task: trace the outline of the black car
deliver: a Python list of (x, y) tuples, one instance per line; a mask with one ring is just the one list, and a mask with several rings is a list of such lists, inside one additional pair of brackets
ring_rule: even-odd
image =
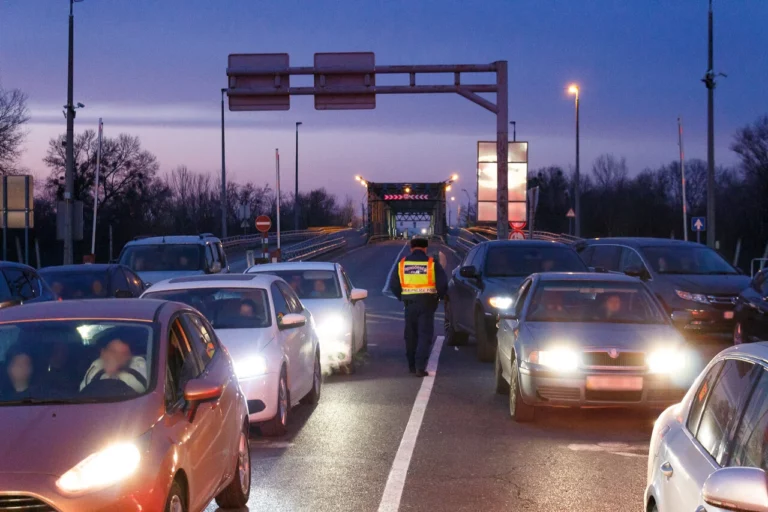
[(489, 362), (494, 360), (496, 351), (496, 335), (498, 314), (511, 306), (518, 287), (531, 274), (550, 271), (557, 272), (584, 272), (589, 270), (571, 246), (554, 242), (522, 240), (484, 242), (476, 246), (469, 252), (460, 266), (455, 269), (450, 280), (445, 305), (445, 326), (446, 340), (449, 345), (459, 345), (465, 343), (469, 334), (474, 336), (478, 344), (477, 352), (479, 360)]
[(106, 298), (138, 298), (143, 292), (145, 288), (144, 284), (137, 274), (125, 265), (115, 264), (80, 264), (76, 265), (52, 266), (41, 269), (40, 274), (48, 283), (53, 291), (63, 300)]
[(606, 238), (581, 241), (576, 248), (585, 263), (596, 270), (624, 273), (638, 277), (644, 281), (661, 301), (668, 313), (685, 310), (690, 316), (689, 321), (682, 326), (684, 332), (695, 334), (730, 334), (734, 328), (734, 308), (738, 294), (749, 285), (750, 279), (730, 264), (716, 251), (697, 243), (668, 239), (642, 238)]
[(4, 261), (0, 261), (0, 301), (0, 308), (21, 304), (56, 300), (56, 296), (35, 269), (26, 265)]
[(735, 309), (735, 323), (733, 335), (734, 344), (748, 343), (768, 340), (768, 270), (761, 270), (754, 275), (750, 285), (740, 293), (737, 299)]

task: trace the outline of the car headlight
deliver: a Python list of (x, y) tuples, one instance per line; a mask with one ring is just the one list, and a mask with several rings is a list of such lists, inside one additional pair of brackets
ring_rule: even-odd
[(684, 291), (679, 290), (675, 290), (677, 296), (684, 300), (691, 301), (704, 304), (709, 304), (709, 301), (706, 295), (696, 293), (692, 293)]
[(686, 364), (686, 360), (685, 355), (682, 351), (673, 349), (660, 349), (652, 352), (646, 357), (646, 363), (651, 373), (674, 374), (684, 369)]
[(72, 494), (95, 491), (115, 484), (133, 475), (138, 468), (141, 458), (141, 454), (137, 444), (130, 442), (114, 444), (100, 451), (89, 456), (61, 476), (56, 482), (57, 488), (65, 493)]
[(345, 325), (346, 323), (341, 315), (332, 315), (321, 320), (317, 325), (316, 332), (320, 340), (331, 340), (339, 337), (343, 335), (345, 330)]
[(488, 299), (489, 304), (493, 307), (498, 309), (505, 310), (511, 307), (514, 301), (511, 297), (505, 296), (493, 296)]
[(255, 355), (233, 361), (236, 375), (241, 380), (254, 377), (268, 373), (267, 372), (267, 363), (265, 358), (260, 355)]
[(541, 365), (559, 371), (573, 371), (578, 368), (579, 360), (579, 354), (574, 350), (563, 348), (555, 349), (540, 351), (534, 351), (529, 354), (528, 358), (528, 362)]

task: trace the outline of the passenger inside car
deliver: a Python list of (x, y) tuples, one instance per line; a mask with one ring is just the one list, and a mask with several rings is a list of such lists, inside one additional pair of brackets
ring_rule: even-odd
[(255, 315), (255, 304), (249, 299), (245, 299), (241, 301), (240, 308), (240, 316), (247, 318), (253, 318)]
[(603, 313), (606, 320), (610, 320), (616, 318), (621, 313), (622, 309), (622, 302), (621, 297), (617, 294), (609, 294), (605, 299), (603, 305)]
[(321, 298), (325, 297), (326, 293), (326, 284), (324, 279), (316, 279), (314, 282), (314, 289), (310, 294), (310, 298)]
[(6, 367), (8, 385), (2, 391), (3, 398), (12, 400), (24, 398), (30, 395), (30, 391), (32, 386), (33, 366), (32, 355), (22, 348), (15, 349), (12, 347), (9, 351)]
[(144, 333), (138, 328), (127, 327), (116, 327), (109, 330), (106, 337), (109, 341), (105, 344), (101, 350), (99, 359), (93, 362), (80, 385), (81, 393), (91, 387), (98, 388), (103, 380), (116, 380), (122, 382), (137, 393), (144, 393), (147, 388), (147, 366), (146, 359), (141, 356), (134, 356), (130, 345), (143, 337)]

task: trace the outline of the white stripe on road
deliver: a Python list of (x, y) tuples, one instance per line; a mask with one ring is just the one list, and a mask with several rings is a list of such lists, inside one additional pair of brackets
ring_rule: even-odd
[(392, 466), (378, 510), (380, 512), (398, 512), (410, 463), (413, 454), (420, 429), (433, 387), (436, 375), (440, 353), (444, 342), (444, 336), (437, 336), (427, 366), (428, 376), (423, 378), (420, 388), (416, 397), (410, 417), (407, 424)]
[(382, 291), (383, 294), (389, 298), (396, 299), (389, 289), (389, 284), (391, 276), (397, 266), (398, 263), (404, 250), (409, 246), (407, 242), (400, 251), (397, 256), (391, 268), (387, 275)]

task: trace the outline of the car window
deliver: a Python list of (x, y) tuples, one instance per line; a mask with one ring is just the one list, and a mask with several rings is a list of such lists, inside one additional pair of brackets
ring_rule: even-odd
[(516, 300), (515, 307), (515, 316), (519, 318), (522, 312), (523, 307), (531, 286), (531, 281), (528, 281), (522, 285), (518, 292), (518, 296)]
[(41, 272), (44, 278), (49, 282), (51, 287), (59, 297), (65, 300), (80, 299), (105, 298), (109, 296), (109, 291), (108, 274), (102, 270), (94, 271), (88, 266), (83, 266), (76, 270), (58, 270), (54, 267), (49, 270), (43, 269)]
[(285, 299), (289, 309), (290, 313), (300, 313), (303, 311), (303, 307), (300, 301), (297, 296), (293, 291), (289, 285), (278, 281), (277, 285), (281, 291)]
[(174, 403), (183, 396), (184, 387), (188, 381), (199, 376), (201, 369), (200, 365), (192, 349), (190, 337), (184, 329), (181, 320), (177, 317), (172, 323), (169, 336), (167, 371), (167, 378), (166, 397), (169, 403)]
[(34, 297), (39, 297), (42, 293), (42, 286), (40, 277), (36, 273), (28, 271), (23, 271), (26, 277), (31, 286)]
[(728, 456), (727, 449), (730, 445), (729, 439), (739, 418), (738, 417), (754, 383), (755, 368), (752, 363), (742, 360), (728, 359), (725, 363), (715, 384), (707, 398), (701, 416), (695, 436), (699, 443), (715, 460), (718, 464), (723, 465)]
[(643, 254), (655, 271), (661, 274), (704, 275), (738, 275), (737, 271), (715, 251), (707, 247), (697, 244), (651, 247), (646, 247), (642, 249)]
[(302, 270), (298, 269), (284, 270), (273, 270), (259, 271), (257, 265), (256, 272), (262, 272), (280, 277), (289, 284), (299, 298), (304, 299), (334, 299), (342, 297), (341, 286), (339, 282), (338, 273), (334, 270)]
[(274, 304), (275, 312), (277, 318), (279, 323), (283, 316), (290, 313), (290, 309), (285, 298), (276, 283), (273, 283), (271, 287), (271, 291)]
[(594, 246), (589, 246), (578, 252), (580, 253), (579, 254), (582, 259), (585, 263), (586, 265), (591, 266), (592, 266), (590, 262), (594, 252)]
[(2, 275), (2, 272), (0, 272), (0, 302), (4, 302), (13, 299), (12, 294), (7, 281)]
[(207, 244), (205, 250), (206, 265), (206, 269), (212, 269), (215, 259), (213, 250), (210, 244)]
[(621, 258), (620, 271), (625, 272), (630, 269), (635, 270), (641, 270), (646, 269), (642, 259), (636, 251), (625, 246), (622, 250)]
[(487, 257), (485, 263), (484, 274), (490, 277), (526, 277), (534, 273), (545, 272), (585, 272), (587, 268), (576, 252), (569, 248), (558, 246), (503, 245), (490, 247), (487, 251)]
[(341, 279), (342, 285), (345, 291), (346, 296), (349, 298), (351, 294), (352, 286), (348, 278), (344, 272), (342, 271), (341, 273), (342, 277)]
[(462, 266), (467, 266), (471, 265), (473, 260), (480, 248), (481, 247), (477, 246), (470, 250), (470, 251), (466, 256), (463, 262), (462, 261)]
[(269, 327), (271, 323), (271, 317), (266, 289), (260, 288), (226, 288), (210, 287), (196, 288), (176, 289), (156, 291), (148, 290), (143, 297), (184, 303), (200, 312), (215, 329), (256, 329)]
[(204, 322), (198, 315), (190, 313), (185, 313), (182, 316), (185, 327), (190, 336), (190, 341), (193, 349), (202, 362), (205, 367), (213, 357), (217, 349), (216, 340)]
[(225, 252), (221, 243), (220, 243), (215, 244), (219, 257), (220, 262), (221, 260), (222, 268), (226, 268), (228, 263), (227, 264), (227, 260)]
[(130, 290), (128, 281), (120, 268), (114, 268), (112, 272), (111, 278), (112, 282), (111, 285), (113, 294), (119, 290), (126, 291)]
[(752, 393), (739, 426), (734, 436), (732, 453), (727, 466), (754, 467), (768, 471), (768, 372), (761, 368), (759, 370), (760, 377)]
[(475, 267), (478, 272), (482, 273), (483, 269), (483, 263), (485, 251), (483, 246), (479, 247), (477, 252), (474, 256), (472, 260), (471, 265)]
[(126, 246), (120, 256), (119, 263), (125, 265), (136, 272), (165, 271), (194, 271), (203, 270), (203, 264), (205, 260), (204, 246), (197, 244), (170, 244), (145, 245), (143, 244)]
[(122, 268), (122, 272), (123, 271), (128, 282), (129, 289), (136, 297), (140, 296), (144, 289), (143, 283), (139, 277), (127, 268)]
[(3, 271), (5, 275), (13, 297), (23, 300), (29, 300), (34, 298), (35, 296), (32, 286), (27, 278), (26, 274), (21, 269), (15, 268), (8, 268)]
[(689, 431), (694, 435), (697, 431), (703, 408), (709, 394), (722, 368), (724, 363), (721, 361), (711, 367), (701, 384), (696, 394), (693, 398), (686, 426)]
[(621, 250), (619, 246), (604, 245), (594, 246), (594, 252), (592, 256), (590, 266), (597, 268), (601, 268), (610, 271), (617, 271), (619, 266), (619, 258)]

